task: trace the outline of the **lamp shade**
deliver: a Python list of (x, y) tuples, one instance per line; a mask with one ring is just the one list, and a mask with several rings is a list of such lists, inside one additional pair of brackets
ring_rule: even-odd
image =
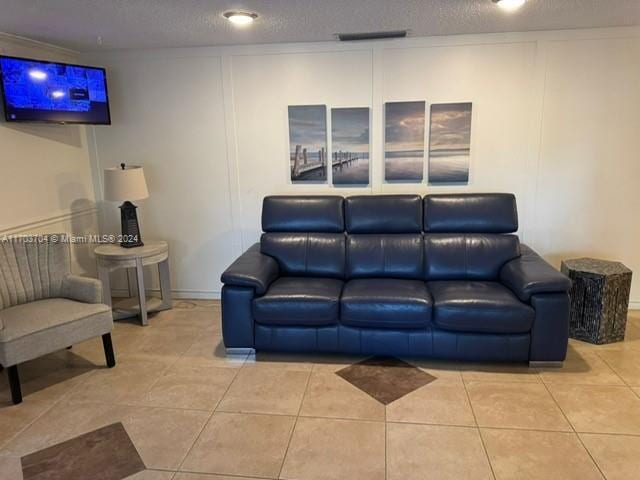
[(104, 170), (104, 199), (108, 201), (130, 201), (148, 198), (149, 195), (142, 166), (125, 166), (125, 168), (117, 167), (109, 168)]

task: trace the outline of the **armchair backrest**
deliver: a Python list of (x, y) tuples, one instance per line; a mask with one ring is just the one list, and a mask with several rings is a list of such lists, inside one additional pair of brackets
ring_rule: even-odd
[(45, 236), (27, 236), (0, 238), (0, 309), (4, 309), (9, 307), (43, 299), (60, 296), (62, 280), (70, 271), (70, 257), (68, 244), (62, 240), (63, 234)]
[(427, 195), (424, 199), (424, 245), (425, 271), (427, 280), (497, 280), (500, 268), (507, 262), (520, 256), (518, 236), (510, 234), (518, 230), (518, 220), (515, 196), (511, 194), (493, 193), (491, 194), (457, 194)]

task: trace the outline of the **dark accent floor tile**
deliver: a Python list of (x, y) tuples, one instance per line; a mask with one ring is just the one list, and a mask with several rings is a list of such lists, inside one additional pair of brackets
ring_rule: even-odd
[(21, 458), (24, 480), (119, 480), (145, 470), (145, 466), (123, 425), (119, 422), (79, 436), (72, 439), (25, 456)]
[(386, 405), (423, 386), (435, 380), (435, 377), (408, 363), (392, 357), (373, 357), (339, 370), (336, 374), (377, 400)]

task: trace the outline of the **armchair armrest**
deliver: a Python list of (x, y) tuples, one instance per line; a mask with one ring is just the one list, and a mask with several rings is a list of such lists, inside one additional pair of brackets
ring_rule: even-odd
[(63, 278), (62, 283), (61, 296), (74, 300), (82, 302), (95, 304), (103, 302), (103, 289), (102, 282), (96, 279), (69, 274)]
[(221, 280), (224, 284), (241, 287), (249, 287), (254, 288), (256, 294), (261, 295), (265, 293), (269, 286), (279, 275), (279, 269), (277, 261), (272, 257), (265, 255), (260, 252), (260, 245), (257, 243), (252, 246), (233, 262), (221, 276)]
[(536, 252), (526, 245), (521, 245), (521, 256), (506, 263), (500, 271), (500, 281), (517, 295), (519, 299), (525, 302), (529, 302), (532, 295), (543, 293), (566, 293), (570, 289), (571, 283), (569, 278), (554, 268), (541, 257)]

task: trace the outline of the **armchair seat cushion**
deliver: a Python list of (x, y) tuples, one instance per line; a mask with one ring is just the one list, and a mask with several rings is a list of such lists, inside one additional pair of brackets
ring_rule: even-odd
[(351, 279), (345, 286), (341, 301), (341, 323), (348, 326), (368, 328), (404, 328), (411, 329), (426, 328), (430, 323), (432, 307), (432, 300), (425, 282), (420, 280), (381, 278)]
[(111, 331), (113, 326), (111, 308), (105, 304), (88, 304), (64, 298), (49, 298), (14, 306), (0, 311), (4, 328), (0, 330), (0, 362), (4, 367), (17, 364)]
[(269, 325), (312, 326), (319, 326), (334, 325), (338, 323), (340, 297), (343, 285), (341, 280), (329, 278), (305, 277), (281, 277), (274, 281), (263, 296), (254, 299), (252, 308), (254, 317), (256, 322)]
[(521, 333), (530, 331), (534, 320), (534, 310), (528, 305), (521, 302), (509, 289), (497, 282), (471, 281), (436, 281), (427, 283), (434, 300), (434, 323), (439, 329), (471, 333), (498, 333), (502, 334)]

